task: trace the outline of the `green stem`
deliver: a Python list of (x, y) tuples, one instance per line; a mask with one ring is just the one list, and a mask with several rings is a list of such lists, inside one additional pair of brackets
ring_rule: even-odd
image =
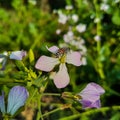
[(5, 117), (4, 120), (9, 120), (9, 118)]
[[(101, 41), (97, 41), (97, 47), (98, 59), (96, 65), (97, 63), (97, 69), (96, 69), (99, 74), (101, 78), (101, 79), (105, 79), (105, 76), (103, 70), (103, 66), (100, 60), (99, 59), (101, 47)], [(97, 2), (97, 0), (94, 0), (94, 4), (96, 12), (96, 18), (100, 19), (99, 20), (96, 25), (97, 33), (96, 34), (100, 36), (101, 36), (101, 26), (100, 15), (99, 6)]]
[[(99, 7), (97, 3), (97, 0), (94, 0), (94, 4), (96, 13), (96, 18), (100, 20), (96, 23), (97, 35), (99, 35), (100, 37), (101, 33), (101, 24), (99, 12)], [(101, 46), (101, 42), (99, 41), (97, 41), (97, 49), (98, 53), (99, 53)]]
[(36, 46), (38, 44), (42, 43), (41, 39), (43, 38), (44, 34), (44, 33), (38, 36), (35, 36), (36, 41), (35, 39), (35, 41), (30, 48), (33, 50)]
[(4, 79), (0, 78), (0, 82), (5, 82), (3, 83), (7, 82), (6, 83), (10, 82), (11, 83), (15, 81), (16, 80), (10, 79), (8, 80), (4, 78), (2, 78)]
[(3, 78), (5, 79), (1, 79), (0, 77), (0, 85), (3, 85), (13, 83), (25, 83), (25, 81), (23, 80), (18, 80), (8, 79), (10, 80)]
[(39, 95), (37, 105), (38, 103), (38, 108), (37, 119), (35, 120), (40, 120), (41, 117), (41, 120), (44, 120), (42, 115), (41, 106), (41, 101), (40, 101), (42, 97), (42, 95)]
[(71, 108), (71, 104), (65, 104), (51, 111), (44, 114), (43, 113), (43, 117), (47, 116), (60, 110), (62, 110), (66, 109)]
[(49, 115), (62, 109), (60, 108), (56, 108), (58, 109), (55, 109), (42, 115), (44, 117)]
[(9, 118), (4, 118), (4, 120), (9, 120)]
[(3, 120), (11, 120), (13, 118), (7, 115), (4, 115), (3, 118)]
[(71, 120), (79, 118), (83, 116), (93, 115), (92, 114), (94, 115), (95, 113), (102, 112), (106, 112), (110, 110), (120, 110), (120, 106), (113, 106), (111, 107), (104, 107), (97, 109), (90, 109), (83, 113), (79, 114), (77, 114), (70, 116), (59, 119), (62, 120)]
[(61, 96), (61, 94), (57, 93), (43, 93), (42, 96)]
[(36, 93), (37, 93), (38, 89), (35, 89), (31, 97), (28, 99), (27, 104), (29, 104), (31, 100), (32, 100)]
[(48, 80), (44, 86), (44, 89), (41, 90), (38, 98), (38, 109), (37, 116), (37, 120), (41, 120), (39, 119), (44, 120), (43, 118), (42, 111), (41, 109), (42, 105), (42, 104), (41, 100), (44, 90), (45, 92), (46, 86), (47, 88)]

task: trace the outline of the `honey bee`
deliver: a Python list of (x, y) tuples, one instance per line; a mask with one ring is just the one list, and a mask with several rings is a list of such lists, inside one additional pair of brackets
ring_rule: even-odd
[(56, 53), (55, 52), (56, 57), (60, 57), (63, 56), (63, 55), (68, 53), (69, 52), (69, 48), (65, 47), (58, 49)]

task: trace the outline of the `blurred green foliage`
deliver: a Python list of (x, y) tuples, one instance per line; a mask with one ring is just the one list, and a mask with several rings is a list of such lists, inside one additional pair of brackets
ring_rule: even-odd
[[(47, 12), (45, 13), (39, 8), (38, 8), (31, 4), (24, 6), (21, 0), (19, 1), (14, 0), (11, 4), (12, 4), (12, 9), (9, 9), (7, 10), (3, 8), (0, 8), (0, 47), (1, 51), (5, 51), (22, 49), (29, 50), (29, 48), (35, 49), (39, 51), (41, 49), (41, 45), (42, 45), (46, 42), (47, 38), (48, 40), (53, 38), (50, 37), (53, 36), (56, 26), (56, 22), (55, 20), (53, 21), (54, 18), (48, 13)], [(51, 29), (52, 27), (52, 31)]]

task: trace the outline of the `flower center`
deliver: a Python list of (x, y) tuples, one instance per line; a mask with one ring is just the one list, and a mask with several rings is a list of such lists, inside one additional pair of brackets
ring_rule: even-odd
[(66, 55), (65, 54), (63, 55), (59, 58), (60, 62), (61, 63), (65, 63), (66, 61)]

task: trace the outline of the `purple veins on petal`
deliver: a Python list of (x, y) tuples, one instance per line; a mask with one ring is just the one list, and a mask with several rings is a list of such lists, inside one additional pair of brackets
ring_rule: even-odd
[(55, 84), (57, 88), (63, 88), (67, 86), (69, 84), (70, 80), (68, 73), (67, 68), (65, 64), (60, 64), (59, 70), (56, 74), (53, 79)]
[(14, 115), (19, 108), (23, 106), (24, 106), (25, 103), (27, 98), (28, 98), (29, 95), (28, 92), (25, 87), (20, 86), (16, 86), (12, 88), (9, 93), (8, 98), (7, 113), (12, 114), (10, 115)]
[(105, 91), (102, 87), (97, 84), (92, 82), (93, 83), (90, 83), (78, 94), (82, 97), (82, 101), (81, 99), (80, 101), (83, 106), (84, 109), (86, 105), (88, 107), (90, 108), (94, 107), (99, 108), (101, 106), (100, 101), (100, 95), (102, 95)]
[(101, 86), (97, 84), (92, 82), (93, 83), (89, 83), (88, 86), (89, 88), (89, 86), (93, 86), (95, 89), (96, 87), (96, 89), (100, 95), (104, 93), (105, 93), (105, 91)]
[(90, 108), (100, 108), (101, 106), (100, 100), (98, 100), (94, 102), (89, 101), (85, 100), (81, 100), (80, 102), (82, 105), (83, 109)]
[(17, 51), (11, 52), (10, 57), (10, 59), (18, 60), (22, 60), (24, 56), (25, 58), (26, 54), (26, 51), (22, 51), (24, 50), (20, 51)]
[(35, 66), (35, 68), (40, 70), (48, 72), (52, 70), (55, 66), (55, 65), (59, 64), (59, 62), (58, 58), (54, 58), (45, 56), (41, 56), (38, 60)]
[(4, 96), (4, 92), (2, 92), (2, 95), (0, 97), (0, 111), (3, 113), (5, 113), (5, 107)]
[(101, 107), (101, 103), (100, 100), (95, 101), (92, 105), (92, 107), (99, 108)]
[(92, 82), (93, 83), (89, 83), (80, 93), (80, 97), (81, 95), (83, 99), (91, 101), (95, 101), (99, 99), (101, 94), (103, 94), (105, 92), (103, 88), (97, 84)]

